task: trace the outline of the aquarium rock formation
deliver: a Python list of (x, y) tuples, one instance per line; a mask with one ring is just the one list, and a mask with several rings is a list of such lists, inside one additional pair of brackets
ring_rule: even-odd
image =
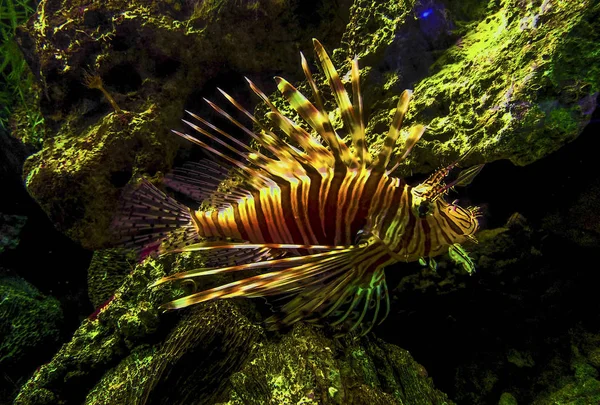
[[(158, 184), (175, 163), (191, 156), (170, 131), (177, 128), (186, 108), (205, 113), (201, 97), (216, 98), (216, 85), (232, 93), (244, 85), (244, 74), (268, 89), (274, 74), (300, 80), (298, 50), (309, 55), (311, 37), (322, 38), (336, 65), (350, 69), (349, 59), (358, 55), (371, 146), (381, 146), (402, 89), (415, 89), (406, 123), (427, 125), (426, 134), (398, 172), (405, 175), (426, 173), (470, 151), (466, 166), (506, 159), (520, 166), (535, 162), (577, 138), (593, 117), (600, 88), (600, 3), (591, 0), (397, 1), (323, 1), (313, 10), (300, 1), (126, 1), (80, 2), (65, 0), (43, 0), (28, 23), (17, 33), (21, 49), (39, 84), (37, 103), (46, 125), (40, 149), (25, 162), (23, 177), (27, 189), (58, 229), (89, 250), (105, 248), (113, 242), (110, 224), (123, 188), (140, 175)], [(261, 325), (265, 305), (245, 300), (211, 302), (182, 313), (163, 315), (156, 308), (193, 284), (150, 290), (147, 285), (170, 273), (197, 268), (202, 262), (202, 256), (175, 255), (134, 263), (99, 250), (88, 272), (89, 295), (96, 308), (48, 363), (41, 365), (22, 387), (14, 404), (184, 404), (189, 402), (231, 404), (253, 403), (390, 404), (452, 404), (444, 392), (449, 386), (437, 388), (418, 357), (397, 346), (371, 336), (354, 341), (335, 340), (313, 325), (301, 324), (280, 333), (267, 333)], [(432, 347), (452, 337), (437, 335), (433, 324), (447, 325), (455, 320), (435, 317), (448, 302), (443, 297), (460, 297), (463, 315), (478, 305), (464, 291), (479, 291), (477, 298), (508, 284), (513, 295), (497, 292), (500, 302), (540, 302), (555, 304), (570, 285), (562, 272), (544, 259), (566, 246), (583, 255), (598, 247), (597, 224), (587, 216), (598, 197), (597, 187), (568, 212), (546, 218), (546, 229), (535, 228), (517, 214), (504, 226), (486, 230), (473, 251), (479, 272), (473, 276), (459, 275), (448, 261), (440, 260), (438, 274), (430, 270), (392, 285), (394, 306), (411, 308), (407, 297), (441, 297), (420, 323), (404, 319), (403, 336), (431, 331)], [(598, 401), (598, 332), (583, 324), (579, 329), (564, 322), (564, 332), (572, 335), (539, 344), (530, 333), (507, 344), (491, 366), (466, 359), (456, 372), (456, 402), (513, 404), (519, 396), (543, 404), (577, 399)], [(543, 396), (525, 388), (511, 390), (502, 375), (513, 372), (523, 377), (527, 384), (544, 388)], [(50, 302), (45, 321), (60, 318), (54, 302)], [(455, 342), (457, 347), (493, 351), (470, 342)], [(241, 92), (244, 105), (249, 109), (258, 101)], [(489, 334), (506, 332), (488, 319)], [(52, 324), (44, 336), (32, 336), (56, 341)], [(539, 286), (532, 296), (523, 291), (524, 284)], [(567, 270), (585, 267), (570, 257)], [(383, 326), (376, 334), (397, 337)], [(534, 326), (549, 320), (542, 315), (532, 320)], [(315, 80), (324, 87), (324, 76), (316, 74)], [(18, 129), (28, 122), (17, 115)], [(21, 316), (11, 306), (11, 320)], [(564, 243), (564, 237), (576, 239), (574, 245)], [(487, 320), (486, 313), (469, 324)], [(453, 347), (441, 352), (451, 357)]]

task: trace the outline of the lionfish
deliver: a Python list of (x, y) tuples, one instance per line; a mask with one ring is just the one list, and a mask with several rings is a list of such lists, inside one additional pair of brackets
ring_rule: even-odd
[[(209, 160), (186, 164), (166, 177), (167, 186), (200, 202), (211, 194), (215, 208), (192, 210), (144, 180), (135, 191), (126, 193), (117, 225), (123, 244), (142, 249), (143, 254), (204, 251), (210, 252), (204, 267), (163, 277), (151, 285), (251, 269), (268, 269), (263, 273), (188, 295), (162, 305), (163, 310), (177, 309), (210, 300), (237, 297), (263, 297), (284, 296), (289, 299), (266, 322), (273, 327), (289, 325), (301, 320), (314, 321), (326, 318), (333, 327), (362, 336), (384, 320), (391, 309), (383, 268), (397, 262), (435, 263), (434, 257), (447, 252), (470, 273), (475, 269), (472, 262), (460, 244), (471, 238), (478, 228), (477, 207), (463, 208), (442, 198), (451, 187), (468, 184), (482, 167), (475, 166), (460, 173), (454, 181), (446, 184), (444, 180), (457, 163), (438, 170), (423, 182), (413, 187), (391, 174), (406, 157), (425, 131), (425, 125), (412, 126), (393, 163), (392, 156), (412, 93), (409, 89), (402, 93), (388, 133), (378, 154), (373, 157), (366, 146), (362, 96), (360, 92), (358, 58), (352, 59), (350, 75), (353, 97), (351, 101), (342, 81), (322, 45), (314, 38), (315, 51), (351, 140), (351, 147), (336, 132), (324, 107), (324, 101), (301, 52), (301, 64), (315, 101), (311, 102), (289, 82), (279, 76), (275, 78), (279, 90), (290, 105), (312, 130), (308, 131), (282, 113), (254, 83), (246, 78), (251, 89), (270, 109), (266, 116), (285, 138), (272, 131), (224, 91), (218, 89), (231, 104), (252, 122), (257, 130), (252, 130), (209, 100), (204, 100), (216, 111), (254, 140), (259, 147), (253, 148), (197, 115), (187, 111), (198, 123), (182, 120), (207, 140), (202, 140), (185, 133), (173, 132), (212, 153), (233, 167), (240, 181), (233, 189), (217, 191), (217, 186), (228, 174), (228, 168)], [(208, 139), (228, 150), (226, 154), (207, 143)]]

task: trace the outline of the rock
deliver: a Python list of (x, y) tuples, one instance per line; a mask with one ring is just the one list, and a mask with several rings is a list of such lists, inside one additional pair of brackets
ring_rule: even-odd
[(43, 296), (37, 289), (22, 279), (13, 277), (1, 277), (0, 282), (0, 313), (2, 337), (0, 345), (0, 364), (6, 370), (20, 363), (35, 362), (36, 351), (38, 355), (40, 350), (45, 350), (58, 342), (59, 334), (59, 327), (62, 320), (62, 313), (59, 303), (55, 298)]
[(19, 243), (19, 237), (22, 229), (27, 221), (27, 217), (16, 215), (8, 215), (0, 213), (0, 255), (6, 250), (15, 249)]
[(22, 388), (14, 403), (31, 405), (46, 403), (44, 398), (51, 398), (51, 403), (57, 404), (72, 403), (81, 403), (89, 391), (101, 376), (129, 354), (129, 350), (142, 343), (158, 329), (158, 302), (164, 299), (161, 293), (157, 294), (146, 288), (150, 279), (162, 269), (163, 265), (154, 261), (145, 266), (139, 266), (137, 273), (129, 274), (120, 288), (116, 291), (112, 300), (104, 305), (92, 318), (84, 320), (69, 342), (61, 347), (49, 363), (42, 365), (33, 376)]
[(549, 232), (574, 242), (579, 246), (596, 249), (600, 247), (600, 215), (597, 214), (600, 212), (600, 180), (596, 179), (590, 185), (586, 191), (576, 196), (576, 201), (563, 212), (557, 211), (549, 213), (544, 219), (543, 227)]
[[(177, 143), (168, 130), (176, 126), (186, 103), (195, 103), (195, 94), (213, 81), (225, 80), (223, 70), (243, 72), (228, 87), (246, 88), (241, 78), (244, 73), (277, 71), (298, 72), (295, 41), (318, 35), (304, 31), (294, 6), (270, 1), (257, 2), (251, 7), (236, 7), (232, 1), (196, 6), (165, 3), (108, 2), (83, 7), (51, 1), (45, 2), (19, 38), (28, 61), (45, 82), (48, 101), (42, 106), (53, 130), (46, 137), (43, 149), (29, 159), (25, 167), (28, 190), (60, 229), (89, 249), (109, 244), (111, 237), (107, 230), (120, 188), (134, 176), (145, 173), (158, 178), (171, 167)], [(346, 59), (358, 54), (361, 65), (369, 145), (379, 148), (402, 89), (414, 87), (415, 95), (406, 123), (421, 123), (429, 127), (423, 140), (401, 168), (400, 173), (427, 172), (472, 150), (466, 164), (508, 159), (522, 166), (545, 156), (576, 137), (590, 120), (600, 87), (594, 67), (599, 65), (600, 30), (594, 29), (600, 6), (587, 0), (573, 7), (550, 0), (527, 8), (518, 0), (495, 3), (486, 8), (474, 3), (472, 7), (456, 2), (447, 6), (433, 1), (428, 8), (397, 2), (375, 3), (365, 0), (356, 0), (349, 10), (349, 22), (342, 37), (342, 46), (333, 52), (334, 62), (343, 73), (349, 69)], [(126, 115), (112, 112), (100, 90), (86, 89), (82, 83), (86, 67), (101, 77)], [(339, 21), (333, 18), (330, 29), (339, 33)], [(324, 32), (326, 23), (322, 20), (316, 32)], [(344, 15), (346, 3), (334, 8)]]
[[(314, 29), (300, 27), (305, 10), (299, 2), (259, 1), (240, 7), (236, 1), (210, 2), (110, 1), (83, 5), (79, 2), (52, 0), (43, 3), (19, 34), (18, 39), (27, 61), (44, 85), (41, 106), (47, 128), (42, 150), (27, 159), (24, 169), (27, 190), (44, 210), (57, 228), (85, 247), (94, 249), (109, 245), (113, 236), (108, 230), (120, 190), (130, 179), (143, 173), (158, 178), (171, 167), (178, 143), (169, 130), (177, 127), (185, 106), (198, 105), (198, 92), (215, 80), (225, 80), (231, 72), (236, 72), (236, 82), (243, 83), (243, 75), (271, 75), (275, 71), (297, 71), (297, 41), (307, 42), (315, 32), (329, 33), (342, 32), (340, 22), (327, 20)], [(85, 88), (86, 75), (100, 77), (104, 83), (104, 90), (119, 108), (113, 108), (104, 93), (97, 88)], [(338, 10), (323, 4), (323, 18)]]
[(160, 317), (157, 308), (159, 304), (170, 300), (183, 292), (177, 286), (149, 289), (146, 285), (168, 272), (183, 271), (198, 267), (198, 256), (183, 254), (175, 258), (148, 259), (128, 274), (110, 302), (91, 318), (83, 322), (70, 341), (64, 345), (49, 363), (42, 366), (24, 386), (15, 401), (16, 405), (44, 404), (48, 397), (56, 404), (76, 403), (97, 404), (121, 403), (144, 404), (151, 400), (172, 404), (188, 404), (191, 400), (208, 403), (264, 403), (271, 398), (283, 401), (289, 400), (319, 403), (363, 403), (368, 400), (378, 404), (402, 403), (429, 404), (451, 403), (445, 394), (435, 389), (424, 368), (413, 360), (406, 350), (379, 340), (341, 341), (329, 337), (312, 327), (300, 324), (281, 338), (274, 334), (267, 335), (262, 327), (256, 324), (257, 317), (250, 300), (219, 300)]
[(193, 401), (208, 403), (227, 383), (227, 377), (234, 370), (250, 355), (253, 344), (264, 339), (262, 329), (252, 324), (230, 302), (219, 302), (196, 308), (183, 316), (161, 344), (137, 346), (114, 368), (108, 371), (90, 391), (84, 403), (90, 405), (121, 403), (141, 404), (155, 401), (172, 404), (187, 404)]
[(596, 334), (590, 333), (581, 327), (577, 327), (569, 331), (571, 338), (571, 355), (569, 367), (569, 372), (560, 373), (559, 370), (549, 370), (549, 373), (556, 372), (554, 383), (547, 391), (540, 394), (532, 403), (532, 405), (549, 405), (559, 403), (588, 404), (595, 404), (600, 402), (600, 373), (598, 370), (598, 365), (595, 361), (593, 352), (597, 351), (600, 340), (600, 334)]
[(512, 394), (506, 392), (502, 393), (502, 394), (498, 403), (498, 405), (518, 405), (518, 403), (516, 399)]
[(130, 250), (122, 249), (105, 249), (94, 252), (88, 271), (88, 294), (93, 306), (97, 308), (107, 302), (113, 297), (115, 292), (120, 286), (126, 277), (134, 268), (137, 260), (136, 253)]
[(58, 346), (63, 315), (59, 302), (55, 298), (42, 295), (36, 288), (21, 278), (1, 276), (0, 281), (0, 368), (4, 377), (0, 385), (0, 393), (2, 398), (12, 398), (18, 382), (33, 371), (40, 362), (49, 358), (52, 353)]
[(288, 404), (405, 404), (451, 404), (446, 395), (435, 388), (425, 369), (413, 359), (407, 351), (377, 339), (364, 339), (354, 342), (350, 340), (340, 342), (326, 337), (318, 330), (299, 323), (294, 326), (293, 330), (279, 341), (270, 341), (255, 350), (246, 363), (230, 379), (231, 388), (224, 397), (228, 399), (219, 405), (263, 404), (268, 398), (275, 403)]
[[(551, 1), (526, 3), (514, 0), (490, 3), (482, 18), (465, 26), (459, 43), (449, 48), (433, 65), (429, 75), (415, 85), (414, 120), (428, 124), (427, 142), (422, 145), (421, 153), (437, 157), (421, 157), (420, 161), (436, 162), (442, 156), (475, 148), (477, 152), (468, 160), (488, 162), (500, 159), (509, 159), (515, 164), (524, 165), (542, 158), (578, 136), (590, 120), (595, 107), (600, 85), (597, 72), (599, 35), (597, 27), (600, 5), (589, 1), (575, 4)], [(450, 15), (455, 15), (450, 7)]]

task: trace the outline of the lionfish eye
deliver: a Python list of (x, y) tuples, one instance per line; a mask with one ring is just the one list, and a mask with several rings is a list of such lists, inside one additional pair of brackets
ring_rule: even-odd
[(430, 204), (426, 201), (424, 201), (420, 203), (417, 209), (417, 211), (420, 217), (424, 217), (430, 212), (431, 204)]
[(355, 240), (355, 244), (359, 244), (366, 239), (367, 239), (370, 237), (371, 233), (362, 229), (361, 229), (356, 233)]

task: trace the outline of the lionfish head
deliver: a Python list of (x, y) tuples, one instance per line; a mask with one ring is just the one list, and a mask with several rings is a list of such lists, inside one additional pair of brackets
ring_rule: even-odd
[(445, 196), (453, 186), (467, 186), (481, 170), (483, 165), (475, 166), (462, 171), (454, 182), (446, 183), (445, 179), (456, 164), (452, 164), (435, 172), (426, 180), (411, 189), (412, 197), (412, 207), (413, 214), (422, 220), (426, 219), (430, 222), (440, 224), (446, 231), (447, 236), (455, 243), (460, 243), (469, 238), (477, 231), (479, 226), (478, 219), (480, 215), (479, 207), (470, 207), (464, 208), (458, 205), (456, 200), (450, 203), (446, 201)]

